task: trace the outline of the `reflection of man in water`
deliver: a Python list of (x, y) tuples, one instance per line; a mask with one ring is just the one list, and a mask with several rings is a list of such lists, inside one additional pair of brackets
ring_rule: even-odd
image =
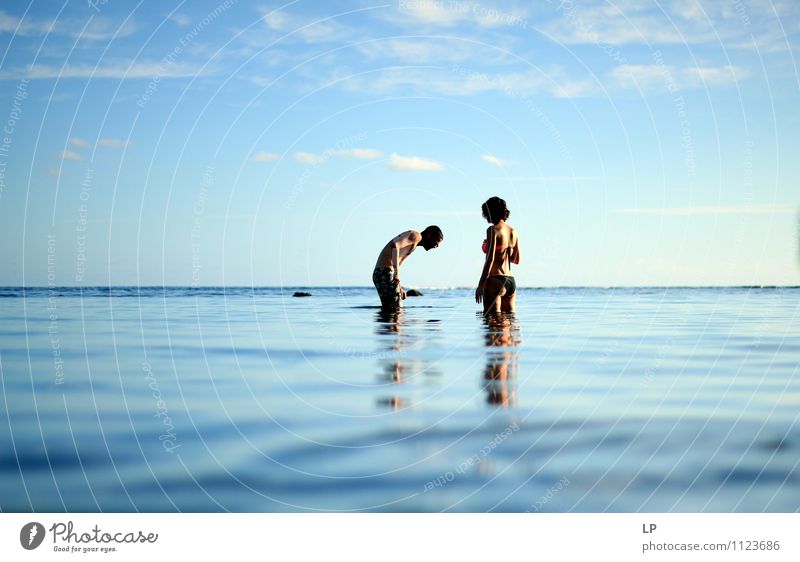
[[(384, 336), (392, 336), (385, 351), (392, 352), (397, 352), (402, 350), (401, 342), (405, 336), (402, 334), (403, 308), (382, 308), (377, 315), (377, 334)], [(407, 366), (397, 358), (381, 359), (386, 379), (394, 383), (402, 383)], [(394, 410), (400, 410), (408, 405), (398, 394), (379, 400), (379, 404)]]
[(399, 269), (406, 258), (415, 250), (418, 245), (422, 246), (426, 251), (437, 247), (443, 240), (442, 230), (437, 226), (431, 225), (420, 233), (414, 230), (408, 230), (396, 236), (386, 244), (379, 255), (374, 268), (372, 279), (381, 300), (382, 306), (389, 308), (397, 308), (406, 295), (400, 284)]
[(379, 349), (376, 355), (381, 371), (380, 378), (386, 385), (381, 385), (383, 391), (388, 391), (392, 395), (378, 400), (380, 406), (396, 410), (404, 409), (410, 406), (411, 402), (402, 396), (401, 385), (423, 375), (436, 375), (440, 374), (423, 355), (415, 354), (407, 355), (407, 349), (416, 347), (418, 343), (432, 333), (440, 331), (439, 321), (434, 319), (404, 318), (406, 312), (402, 308), (382, 308), (376, 311), (376, 333), (378, 337)]
[[(401, 351), (402, 347), (401, 342), (404, 337), (401, 330), (403, 315), (403, 308), (392, 309), (382, 308), (378, 313), (377, 317), (378, 327), (377, 333), (393, 336), (390, 341), (390, 344), (386, 347), (386, 351), (393, 352)], [(394, 382), (402, 382), (405, 366), (398, 359), (385, 361), (384, 368), (387, 380)]]
[(484, 373), (485, 387), (487, 391), (487, 403), (507, 407), (516, 405), (516, 395), (513, 387), (517, 364), (517, 351), (510, 349), (519, 345), (519, 330), (513, 314), (489, 314), (485, 319), (487, 354), (487, 361)]

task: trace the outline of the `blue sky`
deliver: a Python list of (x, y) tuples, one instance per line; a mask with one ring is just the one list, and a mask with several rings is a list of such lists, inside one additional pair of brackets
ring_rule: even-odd
[(521, 286), (797, 284), (799, 272), (800, 190), (800, 78), (797, 67), (800, 4), (792, 1), (536, 2), (415, 1), (411, 2), (226, 2), (17, 2), (0, 8), (0, 115), (6, 131), (0, 137), (1, 284), (368, 285), (376, 255), (387, 240), (403, 230), (439, 224), (446, 238), (440, 249), (411, 256), (402, 277), (410, 285), (474, 285), (480, 273), (485, 227), (479, 205), (492, 194), (506, 198), (522, 242), (523, 261), (515, 271)]

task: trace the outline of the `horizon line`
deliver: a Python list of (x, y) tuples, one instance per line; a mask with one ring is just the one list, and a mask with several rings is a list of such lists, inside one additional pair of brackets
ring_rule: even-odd
[[(110, 289), (130, 288), (151, 289), (155, 288), (174, 289), (286, 289), (304, 288), (331, 289), (335, 288), (346, 289), (373, 289), (373, 285), (304, 285), (300, 284), (282, 285), (184, 285), (180, 284), (170, 285), (131, 285), (119, 284), (116, 285), (0, 285), (0, 290), (37, 289)], [(574, 289), (578, 288), (597, 289), (636, 288), (650, 289), (673, 288), (800, 288), (800, 284), (743, 284), (721, 285), (679, 285), (556, 285), (518, 286), (517, 289), (556, 289), (563, 288)], [(475, 289), (474, 285), (409, 285), (403, 285), (409, 288), (442, 289)]]

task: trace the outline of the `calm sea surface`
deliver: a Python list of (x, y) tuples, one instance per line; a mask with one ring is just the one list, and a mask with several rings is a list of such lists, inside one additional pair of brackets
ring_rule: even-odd
[[(427, 289), (397, 315), (380, 312), (373, 289), (244, 289), (121, 288), (115, 289), (0, 289), (0, 510), (5, 511), (516, 511), (567, 512), (702, 511), (793, 512), (800, 509), (800, 288), (670, 289), (520, 289), (516, 316), (486, 320), (479, 314), (470, 289)], [(294, 290), (309, 290), (311, 298), (291, 298)]]

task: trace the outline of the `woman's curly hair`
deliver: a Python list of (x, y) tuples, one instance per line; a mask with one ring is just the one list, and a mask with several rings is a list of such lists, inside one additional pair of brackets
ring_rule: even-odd
[(496, 224), (501, 220), (507, 220), (510, 215), (510, 212), (507, 208), (506, 202), (501, 198), (495, 196), (488, 199), (482, 206), (482, 214), (485, 219), (492, 224)]

